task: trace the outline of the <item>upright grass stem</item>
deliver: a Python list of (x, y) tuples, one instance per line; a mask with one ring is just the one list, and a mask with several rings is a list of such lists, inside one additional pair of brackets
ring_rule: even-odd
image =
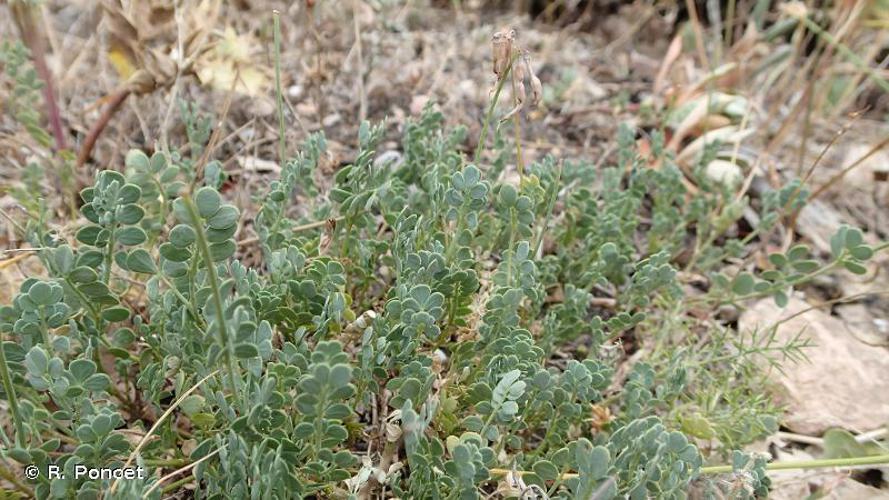
[(514, 55), (510, 60), (501, 78), (497, 81), (497, 85), (484, 119), (482, 128), (474, 158), (474, 162), (478, 164), (482, 152), (486, 143), (487, 136), (491, 120), (502, 90), (504, 85), (510, 74), (516, 57)]
[[(514, 130), (514, 138), (516, 153), (516, 166), (521, 179), (524, 175), (525, 171), (521, 143), (521, 134), (520, 113), (515, 113), (513, 116)], [(514, 100), (514, 105), (519, 106), (519, 103), (516, 83), (515, 79), (512, 79), (512, 83)], [(519, 86), (523, 83), (519, 82)]]
[[(867, 465), (880, 465), (889, 464), (889, 454), (871, 456), (835, 459), (822, 459), (802, 461), (774, 462), (766, 464), (766, 470), (803, 470), (827, 468), (846, 468)], [(727, 473), (733, 470), (731, 465), (702, 467), (700, 471), (701, 475)]]
[(273, 10), (274, 29), (275, 67), (276, 102), (279, 130), (279, 146), (278, 150), (279, 156), (279, 162), (284, 162), (285, 158), (285, 136), (286, 132), (284, 114), (284, 104), (281, 80), (281, 40), (280, 17), (279, 11)]
[(237, 399), (241, 399), (242, 411), (247, 409), (246, 402), (243, 395), (239, 394), (237, 382), (237, 372), (225, 317), (225, 312), (218, 277), (205, 232), (196, 207), (193, 201), (189, 195), (184, 195), (183, 200), (196, 235), (196, 242), (205, 264), (207, 270), (211, 292), (211, 297), (215, 311), (218, 337), (230, 380), (230, 389)]
[(9, 404), (10, 412), (15, 425), (16, 435), (15, 440), (17, 447), (24, 447), (24, 427), (19, 408), (16, 393), (13, 385), (4, 351), (2, 344), (2, 336), (0, 336), (0, 378), (2, 378), (3, 387), (6, 394), (6, 398)]
[(809, 29), (832, 46), (854, 65), (866, 74), (871, 81), (885, 92), (889, 92), (889, 82), (885, 79), (873, 68), (859, 56), (836, 38), (830, 33), (826, 31), (804, 14), (797, 18)]

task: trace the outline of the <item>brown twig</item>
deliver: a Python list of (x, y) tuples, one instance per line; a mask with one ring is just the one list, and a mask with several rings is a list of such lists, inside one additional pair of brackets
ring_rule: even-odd
[(695, 44), (702, 66), (706, 68), (710, 68), (706, 50), (703, 43), (703, 32), (694, 1), (686, 0), (685, 2), (695, 36)]
[(839, 181), (849, 172), (855, 168), (888, 145), (889, 145), (889, 135), (871, 148), (862, 156), (840, 171), (833, 176), (816, 190), (812, 194), (806, 202), (810, 202), (816, 199), (825, 191), (834, 184)]
[(22, 39), (30, 52), (34, 68), (43, 83), (43, 93), (48, 123), (54, 137), (56, 150), (58, 151), (66, 149), (66, 143), (63, 131), (61, 116), (55, 96), (54, 80), (46, 62), (43, 32), (35, 21), (35, 14), (30, 2), (10, 2), (10, 8)]
[(111, 119), (127, 98), (133, 91), (129, 88), (123, 88), (115, 93), (110, 97), (109, 102), (97, 121), (93, 123), (80, 149), (77, 157), (76, 166), (79, 170), (89, 160), (93, 149), (99, 137), (106, 127)]

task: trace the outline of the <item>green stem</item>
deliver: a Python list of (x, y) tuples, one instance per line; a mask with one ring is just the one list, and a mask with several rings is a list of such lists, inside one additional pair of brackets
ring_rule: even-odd
[(78, 289), (74, 283), (65, 278), (65, 281), (89, 313), (94, 321), (97, 330), (101, 328), (101, 318), (98, 312), (86, 296)]
[(532, 258), (536, 257), (539, 253), (544, 239), (545, 232), (550, 221), (555, 204), (558, 197), (562, 171), (562, 165), (560, 162), (554, 183), (552, 195), (548, 201), (543, 223), (542, 223), (535, 242), (532, 248)]
[(40, 321), (42, 338), (44, 343), (48, 349), (52, 349), (52, 345), (50, 341), (49, 330), (45, 317), (45, 306), (39, 306), (41, 316)]
[[(866, 465), (878, 465), (889, 464), (889, 454), (862, 457), (831, 459), (821, 459), (801, 461), (775, 462), (766, 464), (766, 470), (801, 470), (825, 468), (841, 467), (845, 468)], [(718, 474), (731, 472), (733, 469), (731, 465), (701, 467), (700, 474)]]
[[(750, 299), (764, 297), (786, 288), (795, 286), (810, 281), (815, 278), (832, 270), (840, 264), (845, 257), (844, 253), (834, 261), (828, 264), (824, 267), (809, 273), (789, 282), (775, 284), (762, 291), (754, 292), (744, 295), (733, 297), (727, 300), (725, 299), (718, 300), (715, 305), (721, 305), (742, 302)], [(707, 295), (699, 298), (690, 300), (686, 302), (688, 305), (705, 304), (709, 302)]]
[(553, 481), (552, 486), (547, 490), (545, 498), (550, 498), (554, 496), (556, 492), (562, 484), (567, 477), (568, 473), (567, 474), (568, 463), (561, 468), (559, 476)]
[(277, 111), (279, 126), (279, 161), (283, 163), (285, 159), (285, 130), (284, 105), (281, 81), (281, 69), (280, 65), (281, 57), (281, 43), (280, 14), (277, 10), (273, 10), (274, 30), (275, 62), (275, 75), (277, 107)]
[(450, 263), (452, 260), (457, 247), (457, 239), (465, 223), (466, 211), (467, 211), (466, 202), (459, 207), (453, 234), (445, 234), (449, 239), (448, 246), (446, 252), (446, 261)]
[[(547, 425), (547, 429), (543, 438), (536, 449), (532, 451), (528, 454), (533, 457), (537, 457), (549, 447), (550, 438), (551, 438), (556, 428), (556, 425), (551, 425), (557, 421), (560, 415), (560, 411), (557, 407), (551, 419), (549, 419), (550, 425)], [(573, 401), (576, 396), (576, 391), (572, 391), (570, 396), (569, 401)]]
[(182, 486), (191, 482), (195, 480), (195, 476), (193, 474), (189, 474), (184, 477), (165, 486), (161, 490), (163, 494), (168, 494), (176, 490)]
[(103, 271), (103, 283), (107, 285), (109, 284), (110, 280), (115, 241), (115, 227), (113, 224), (109, 230), (109, 237), (107, 245), (107, 251), (105, 255), (105, 265)]
[(504, 84), (510, 74), (515, 57), (513, 57), (503, 74), (498, 81), (496, 86), (494, 95), (491, 101), (483, 121), (483, 126), (474, 157), (474, 163), (478, 163), (486, 142), (488, 131), (493, 114)]
[(515, 234), (517, 230), (517, 217), (514, 209), (510, 209), (510, 231), (508, 251), (507, 274), (507, 288), (512, 286), (513, 257), (515, 250)]
[(880, 76), (868, 63), (829, 33), (823, 29), (805, 15), (799, 17), (799, 19), (807, 28), (823, 39), (860, 69), (867, 74), (868, 78), (885, 92), (889, 92), (889, 82)]
[(485, 421), (484, 424), (479, 433), (482, 437), (487, 442), (486, 434), (488, 429), (493, 421), (496, 414), (500, 409), (502, 405), (492, 410), (492, 411)]
[(17, 475), (13, 473), (3, 465), (0, 465), (0, 477), (15, 486), (15, 488), (24, 493), (29, 497), (34, 498), (34, 494), (33, 490), (26, 485), (22, 483)]
[[(835, 459), (821, 459), (802, 461), (774, 462), (766, 464), (765, 468), (770, 471), (785, 470), (804, 470), (828, 468), (848, 468), (869, 465), (889, 465), (889, 454), (871, 456)], [(699, 471), (699, 475), (721, 474), (733, 472), (733, 465), (719, 465), (715, 466), (702, 467)], [(493, 468), (489, 470), (491, 476), (502, 476), (511, 473), (521, 476), (532, 473), (532, 471), (515, 470), (497, 468)], [(559, 476), (561, 480), (570, 479), (579, 477), (578, 473), (564, 473)]]
[(144, 465), (154, 467), (181, 467), (187, 465), (191, 463), (191, 461), (186, 459), (145, 459), (143, 461)]
[[(196, 241), (207, 270), (217, 325), (217, 331), (223, 355), (230, 379), (230, 388), (234, 396), (239, 397), (236, 374), (237, 373), (226, 323), (224, 307), (215, 265), (210, 251), (208, 242), (197, 210), (191, 197), (186, 194), (183, 198), (184, 204), (187, 210), (196, 234)], [(242, 410), (246, 411), (247, 407), (246, 402), (240, 394)]]
[(200, 322), (202, 326), (206, 326), (203, 321), (201, 317), (194, 308), (193, 304), (179, 292), (179, 291), (163, 274), (159, 274), (161, 281), (168, 286), (169, 290), (176, 296), (196, 321)]
[(24, 428), (19, 408), (15, 390), (12, 381), (8, 367), (4, 349), (2, 335), (0, 335), (0, 375), (9, 405), (16, 431), (16, 445), (22, 449), (24, 446)]
[[(516, 164), (520, 180), (524, 175), (525, 171), (521, 145), (521, 134), (520, 113), (516, 113), (513, 115), (514, 127), (514, 137), (516, 153)], [(514, 98), (514, 103), (517, 107), (519, 104), (515, 78), (512, 79), (513, 92)], [(518, 85), (522, 85), (521, 81)]]

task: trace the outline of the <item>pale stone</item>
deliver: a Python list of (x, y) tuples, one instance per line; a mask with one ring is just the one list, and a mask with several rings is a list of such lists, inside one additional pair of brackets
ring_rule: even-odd
[[(838, 427), (861, 432), (880, 427), (889, 422), (889, 378), (885, 377), (889, 369), (889, 350), (883, 347), (867, 345), (850, 333), (843, 321), (818, 310), (812, 310), (788, 320), (777, 327), (776, 340), (786, 342), (798, 334), (811, 340), (813, 346), (803, 350), (809, 361), (782, 363), (783, 373), (773, 369), (770, 377), (778, 387), (777, 399), (788, 407), (783, 424), (795, 432), (810, 435), (819, 435), (831, 427)], [(772, 300), (762, 300), (746, 311), (739, 320), (739, 328), (745, 331), (753, 328), (768, 329), (777, 321), (796, 314), (811, 306), (793, 296), (785, 309), (778, 308)]]

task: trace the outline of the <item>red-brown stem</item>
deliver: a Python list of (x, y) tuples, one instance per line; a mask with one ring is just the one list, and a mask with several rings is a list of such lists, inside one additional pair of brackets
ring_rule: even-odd
[(55, 96), (54, 80), (46, 62), (43, 32), (38, 26), (32, 6), (26, 2), (12, 2), (10, 6), (22, 39), (30, 52), (34, 68), (43, 83), (43, 93), (47, 119), (54, 138), (57, 151), (66, 149), (66, 143), (63, 131), (61, 117)]
[(126, 99), (133, 92), (128, 88), (124, 88), (112, 95), (108, 104), (97, 121), (93, 125), (90, 129), (78, 154), (76, 164), (77, 168), (82, 167), (89, 159), (96, 142), (110, 120)]
[(48, 122), (54, 138), (57, 152), (66, 149), (66, 143), (63, 131), (60, 112), (55, 97), (55, 91), (52, 76), (46, 63), (42, 52), (38, 52), (32, 51), (35, 69), (44, 83), (43, 91)]

